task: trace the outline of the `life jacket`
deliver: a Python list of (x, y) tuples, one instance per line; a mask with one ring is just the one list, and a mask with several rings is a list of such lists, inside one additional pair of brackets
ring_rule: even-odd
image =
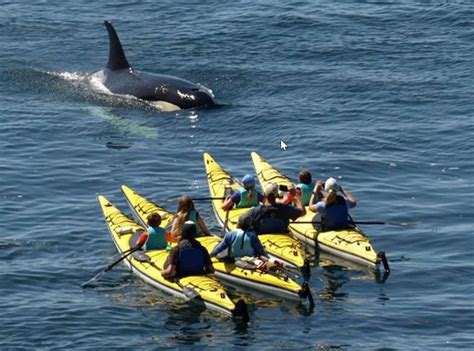
[(235, 234), (230, 247), (230, 255), (235, 258), (237, 257), (250, 256), (254, 256), (254, 250), (251, 244), (251, 234), (246, 232), (239, 229), (234, 232)]
[(194, 247), (188, 248), (180, 248), (179, 250), (177, 268), (177, 275), (180, 277), (184, 277), (194, 275), (202, 275), (206, 274), (204, 267), (204, 256), (202, 248)]
[(160, 227), (148, 227), (147, 230), (149, 236), (145, 244), (145, 250), (156, 250), (165, 249), (167, 246), (167, 241), (165, 235), (165, 229)]
[(303, 206), (308, 206), (311, 198), (312, 192), (314, 188), (314, 184), (312, 183), (308, 184), (300, 183), (296, 185), (296, 189), (297, 188), (301, 190), (302, 202)]
[(259, 202), (258, 199), (258, 194), (254, 189), (252, 199), (249, 199), (248, 194), (249, 196), (249, 192), (247, 189), (243, 188), (239, 190), (240, 194), (240, 200), (238, 204), (237, 203), (236, 208), (247, 208), (255, 206), (257, 206)]
[(253, 224), (255, 230), (257, 234), (283, 233), (288, 233), (288, 223), (279, 216), (279, 205), (273, 206), (265, 206), (261, 205), (259, 208), (259, 215), (254, 219)]
[(349, 227), (348, 216), (348, 207), (345, 198), (337, 194), (335, 203), (329, 206), (326, 203), (326, 214), (322, 217), (323, 225), (323, 230), (331, 230), (346, 229)]

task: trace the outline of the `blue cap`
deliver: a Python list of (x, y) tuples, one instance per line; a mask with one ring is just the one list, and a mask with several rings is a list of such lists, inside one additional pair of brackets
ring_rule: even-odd
[(242, 182), (244, 186), (244, 187), (248, 188), (250, 187), (254, 187), (255, 183), (254, 177), (252, 175), (248, 174), (242, 178)]

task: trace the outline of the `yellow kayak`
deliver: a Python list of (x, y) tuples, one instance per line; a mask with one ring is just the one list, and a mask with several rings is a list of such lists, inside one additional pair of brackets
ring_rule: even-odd
[[(319, 215), (312, 212), (307, 208), (306, 215), (297, 219), (295, 222), (290, 223), (290, 230), (300, 240), (313, 246), (317, 244), (320, 249), (333, 255), (361, 264), (372, 266), (377, 266), (381, 261), (384, 253), (377, 254), (373, 248), (367, 236), (357, 227), (353, 229), (333, 231), (319, 231), (315, 225), (310, 223), (298, 223), (301, 222), (316, 222), (320, 221)], [(291, 180), (280, 171), (268, 163), (269, 162), (256, 153), (252, 151), (251, 155), (255, 170), (260, 183), (263, 188), (270, 183), (275, 183), (288, 186), (292, 184)]]
[[(235, 304), (228, 296), (222, 285), (214, 277), (204, 276), (191, 276), (179, 279), (175, 282), (165, 279), (161, 274), (161, 270), (168, 255), (167, 250), (153, 250), (145, 252), (140, 250), (127, 257), (124, 261), (133, 273), (148, 283), (161, 290), (179, 297), (187, 299), (186, 290), (194, 292), (199, 299), (207, 307), (235, 317), (240, 317), (242, 313), (246, 313), (246, 308), (245, 303), (241, 300)], [(100, 195), (98, 199), (101, 208), (108, 228), (118, 252), (122, 254), (131, 250), (134, 244), (130, 244), (133, 241), (132, 236), (145, 230), (144, 228), (128, 217), (105, 197)]]
[[(238, 217), (249, 210), (245, 208), (241, 209), (232, 209), (227, 212), (221, 209), (225, 197), (229, 195), (231, 191), (238, 191), (242, 186), (239, 181), (235, 179), (218, 164), (210, 154), (204, 153), (204, 160), (209, 187), (210, 195), (215, 200), (212, 200), (213, 208), (216, 218), (224, 229), (229, 230), (235, 230), (237, 225)], [(259, 238), (263, 246), (268, 254), (284, 262), (285, 264), (296, 267), (301, 267), (305, 264), (305, 259), (302, 246), (294, 237), (288, 234), (261, 234)]]
[[(272, 272), (253, 269), (247, 269), (241, 268), (234, 263), (221, 261), (214, 257), (212, 260), (216, 277), (234, 285), (244, 286), (280, 297), (297, 300), (302, 298), (306, 298), (309, 293), (308, 288), (302, 286), (282, 272)], [(171, 213), (124, 185), (122, 185), (121, 189), (129, 205), (139, 222), (144, 224), (148, 215), (153, 212), (157, 212), (164, 218), (169, 219), (173, 217)], [(204, 236), (196, 239), (210, 252), (219, 243), (221, 239), (215, 236)]]

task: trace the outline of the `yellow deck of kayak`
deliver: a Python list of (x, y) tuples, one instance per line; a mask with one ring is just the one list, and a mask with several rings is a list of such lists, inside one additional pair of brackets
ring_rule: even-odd
[[(373, 266), (378, 264), (379, 260), (368, 238), (362, 231), (355, 229), (332, 231), (318, 231), (312, 224), (306, 223), (297, 223), (313, 221), (316, 214), (312, 212), (307, 208), (306, 215), (297, 219), (295, 222), (290, 223), (290, 231), (301, 240), (315, 246), (317, 243), (321, 250), (354, 262)], [(270, 183), (282, 184), (288, 186), (292, 184), (291, 180), (256, 153), (252, 151), (251, 155), (255, 170), (260, 183), (263, 188)]]
[[(301, 287), (299, 284), (290, 278), (261, 271), (238, 268), (234, 263), (224, 263), (216, 258), (212, 258), (213, 265), (216, 271), (216, 277), (238, 285), (244, 285), (251, 288), (273, 294), (282, 297), (296, 299), (300, 299), (299, 294)], [(123, 184), (122, 191), (133, 212), (135, 213), (141, 223), (145, 222), (149, 213), (157, 212), (164, 218), (170, 219), (174, 216), (168, 211), (142, 196)], [(198, 241), (210, 252), (220, 242), (220, 238), (214, 236), (198, 237)]]
[[(134, 273), (148, 283), (164, 291), (183, 298), (186, 298), (182, 287), (175, 283), (163, 278), (160, 271), (157, 267), (162, 268), (168, 255), (167, 250), (154, 250), (145, 252), (151, 259), (151, 263), (145, 262), (141, 262), (130, 256), (124, 260)], [(200, 297), (207, 307), (220, 311), (227, 314), (231, 314), (235, 307), (234, 303), (227, 295), (223, 287), (215, 278), (207, 276), (191, 276), (179, 279), (179, 281), (183, 287), (192, 289), (198, 293)], [(129, 243), (131, 235), (143, 227), (139, 225), (128, 217), (103, 196), (98, 196), (98, 200), (104, 216), (107, 225), (115, 245), (119, 253), (123, 253), (131, 248)], [(127, 234), (119, 234), (125, 229)]]
[[(250, 209), (232, 209), (228, 212), (224, 211), (221, 207), (224, 201), (222, 198), (228, 195), (230, 190), (237, 191), (242, 187), (239, 181), (235, 179), (218, 164), (210, 154), (204, 153), (204, 160), (210, 193), (210, 197), (217, 198), (212, 201), (214, 211), (217, 219), (224, 228), (230, 230), (235, 230), (239, 216), (244, 213)], [(304, 256), (301, 244), (292, 235), (282, 234), (266, 234), (258, 236), (267, 253), (274, 257), (283, 261), (287, 264), (299, 267), (303, 266), (304, 262)]]

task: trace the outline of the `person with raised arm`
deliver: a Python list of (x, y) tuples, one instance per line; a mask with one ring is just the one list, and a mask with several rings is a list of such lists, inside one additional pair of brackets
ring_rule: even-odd
[[(311, 212), (316, 212), (321, 214), (322, 229), (326, 231), (329, 230), (338, 230), (350, 228), (349, 217), (349, 209), (355, 207), (357, 203), (357, 201), (348, 190), (343, 189), (332, 176), (324, 182), (320, 181), (317, 182), (312, 195), (309, 208)], [(323, 199), (314, 204), (315, 198), (324, 186), (326, 194)]]
[[(263, 204), (253, 208), (250, 212), (250, 216), (252, 217), (252, 224), (257, 234), (266, 234), (289, 233), (289, 229), (288, 228), (290, 219), (294, 220), (306, 214), (305, 206), (302, 205), (301, 200), (296, 194), (296, 190), (294, 185), (290, 186), (281, 201), (277, 201), (278, 195), (278, 185), (274, 183), (270, 183), (265, 189), (264, 200)], [(290, 202), (293, 202), (295, 206), (289, 205)]]

